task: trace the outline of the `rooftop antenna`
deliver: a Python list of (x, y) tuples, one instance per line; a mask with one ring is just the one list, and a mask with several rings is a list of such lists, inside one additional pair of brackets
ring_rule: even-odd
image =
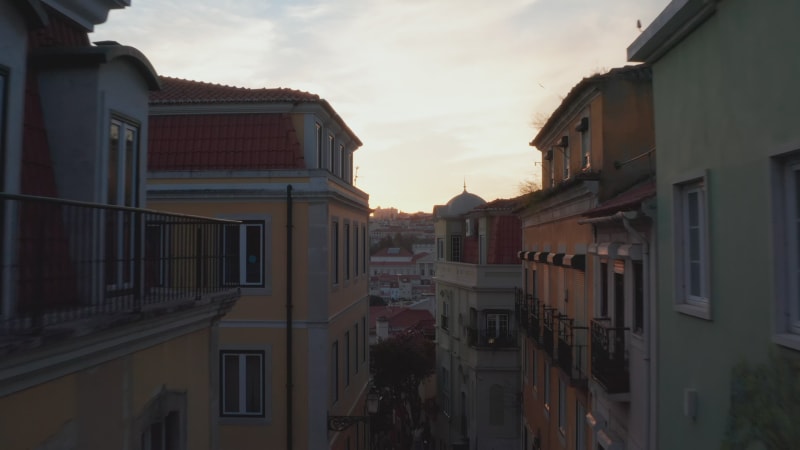
[(466, 184), (466, 180), (464, 176), (464, 182), (463, 187), (465, 193), (467, 191)]
[(355, 185), (357, 184), (358, 176), (358, 172), (360, 168), (360, 166), (356, 166), (355, 174), (353, 184)]

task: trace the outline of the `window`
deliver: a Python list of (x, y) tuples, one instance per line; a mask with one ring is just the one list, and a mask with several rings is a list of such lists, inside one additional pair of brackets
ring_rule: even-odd
[(362, 346), (363, 350), (362, 355), (362, 362), (366, 362), (367, 355), (368, 351), (367, 340), (367, 335), (366, 320), (365, 316), (362, 316), (361, 331), (362, 329)]
[(608, 264), (607, 260), (600, 262), (600, 293), (601, 299), (599, 311), (600, 317), (604, 318), (608, 317), (609, 313), (608, 302)]
[(532, 381), (533, 389), (536, 390), (538, 385), (538, 366), (537, 353), (535, 349), (536, 348), (532, 348), (531, 357), (531, 365)]
[(354, 339), (353, 338), (355, 350), (354, 353), (354, 373), (358, 374), (359, 370), (359, 325), (357, 322), (354, 326), (354, 335), (353, 333)]
[(443, 238), (437, 238), (437, 260), (444, 260), (444, 253), (445, 255), (444, 248), (444, 242)]
[(148, 403), (136, 419), (136, 432), (139, 438), (139, 449), (144, 450), (184, 450), (186, 446), (187, 393), (163, 389), (157, 396)]
[(359, 275), (359, 237), (358, 232), (359, 234), (358, 226), (356, 223), (353, 228), (354, 257), (353, 259), (354, 265), (354, 270), (353, 272), (356, 277)]
[(337, 171), (339, 176), (343, 178), (346, 176), (345, 171), (345, 163), (344, 146), (340, 143), (337, 150), (337, 161), (339, 166)]
[(345, 280), (349, 280), (351, 275), (350, 268), (351, 270), (351, 262), (350, 260), (351, 256), (350, 225), (349, 223), (344, 223), (344, 256)]
[(339, 355), (338, 340), (332, 344), (331, 351), (330, 361), (331, 373), (332, 376), (330, 377), (331, 383), (331, 403), (334, 404), (338, 401), (339, 397), (339, 361), (338, 359)]
[(550, 369), (551, 369), (549, 361), (545, 361), (544, 370), (544, 383), (543, 388), (544, 402), (545, 410), (549, 413), (550, 407)]
[(564, 380), (559, 376), (559, 401), (558, 424), (559, 430), (563, 436), (566, 434), (567, 420), (567, 393), (566, 384)]
[(480, 233), (479, 238), (478, 248), (479, 256), (479, 264), (487, 264), (487, 258), (485, 245), (486, 243), (485, 235)]
[(451, 238), (450, 261), (459, 262), (461, 261), (461, 256), (462, 250), (461, 243), (462, 243), (460, 235), (452, 235)]
[(486, 315), (487, 325), (487, 337), (504, 337), (508, 335), (509, 329), (508, 314), (491, 313)]
[(0, 65), (0, 191), (5, 191), (5, 163), (6, 159), (5, 154), (5, 140), (6, 126), (7, 102), (8, 70)]
[(317, 168), (324, 168), (324, 163), (325, 161), (323, 147), (323, 134), (322, 127), (320, 123), (315, 123), (316, 129), (316, 144), (317, 164)]
[(443, 301), (442, 306), (442, 312), (440, 325), (442, 329), (447, 330), (449, 325), (449, 309), (447, 301)]
[(643, 265), (641, 261), (632, 261), (633, 269), (634, 281), (634, 318), (633, 331), (637, 334), (642, 334), (644, 330), (644, 289), (643, 284), (644, 280), (643, 275)]
[(265, 370), (265, 351), (221, 351), (221, 372), (220, 376), (221, 388), (221, 417), (265, 417), (265, 394), (264, 390)]
[(265, 270), (264, 265), (264, 221), (242, 221), (241, 224), (226, 225), (224, 229), (223, 244), (223, 271), (224, 283), (245, 286), (263, 286)]
[(576, 449), (586, 449), (586, 411), (584, 405), (578, 401), (576, 401), (576, 415), (575, 420), (576, 426), (575, 435)]
[[(109, 128), (107, 201), (108, 205), (132, 207), (138, 206), (138, 162), (139, 126), (114, 117)], [(134, 227), (132, 214), (126, 211), (107, 211), (106, 216), (106, 285), (113, 290), (132, 287), (135, 265), (133, 261), (135, 250)]]
[(361, 232), (362, 238), (362, 273), (366, 274), (368, 269), (367, 268), (367, 254), (368, 248), (366, 240), (367, 238), (366, 225), (362, 225), (362, 234)]
[(349, 386), (350, 382), (350, 371), (351, 367), (350, 364), (351, 360), (350, 349), (350, 333), (348, 330), (345, 334), (345, 387)]
[(331, 228), (331, 250), (333, 273), (333, 283), (338, 285), (339, 279), (339, 222), (333, 221)]
[(800, 158), (795, 151), (791, 158), (778, 161), (777, 168), (773, 183), (775, 193), (774, 212), (775, 239), (776, 245), (775, 253), (777, 258), (776, 267), (785, 267), (778, 274), (776, 291), (778, 298), (776, 309), (779, 313), (776, 328), (776, 342), (796, 349), (800, 349), (800, 312)]
[[(571, 148), (566, 144), (563, 148), (563, 179), (567, 180), (570, 176), (571, 156)], [(566, 140), (566, 135), (562, 140), (562, 142)]]
[(549, 165), (549, 187), (555, 187), (555, 156), (554, 149), (552, 146), (549, 151), (550, 158)]
[(151, 423), (140, 435), (140, 446), (141, 450), (177, 450), (183, 448), (183, 442), (181, 430), (180, 411), (170, 411), (166, 415)]
[(450, 392), (450, 385), (449, 372), (447, 368), (441, 366), (441, 390), (441, 404), (442, 412), (449, 418), (451, 413)]
[(591, 164), (591, 142), (589, 128), (589, 117), (583, 117), (580, 122), (576, 130), (581, 133), (580, 139), (581, 145), (581, 169), (585, 170), (590, 168)]
[(673, 210), (674, 220), (675, 275), (676, 279), (677, 303), (687, 305), (690, 309), (682, 308), (684, 312), (695, 313), (708, 318), (709, 298), (708, 255), (708, 232), (706, 194), (706, 182), (705, 177), (674, 185), (674, 196), (675, 206)]
[(328, 148), (329, 160), (328, 164), (329, 164), (328, 168), (331, 173), (333, 173), (335, 169), (336, 165), (335, 144), (335, 137), (332, 135), (328, 135)]

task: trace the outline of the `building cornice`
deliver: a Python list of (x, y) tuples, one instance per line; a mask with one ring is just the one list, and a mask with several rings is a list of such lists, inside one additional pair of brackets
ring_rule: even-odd
[(672, 0), (667, 6), (627, 49), (627, 57), (629, 61), (645, 62), (650, 63), (655, 62), (687, 36), (693, 32), (697, 27), (715, 13), (719, 0)]
[(6, 396), (134, 353), (208, 327), (220, 319), (233, 305), (240, 295), (235, 290), (231, 293), (192, 307), (114, 327), (72, 339), (65, 339), (63, 343), (51, 343), (32, 350), (22, 350), (9, 356), (4, 356), (0, 368), (0, 397)]

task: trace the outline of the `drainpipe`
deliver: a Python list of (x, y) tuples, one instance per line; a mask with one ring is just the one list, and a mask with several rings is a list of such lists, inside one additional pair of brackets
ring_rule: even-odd
[(286, 406), (286, 450), (293, 450), (293, 403), (292, 392), (293, 386), (292, 381), (293, 377), (292, 368), (292, 287), (293, 276), (292, 271), (292, 238), (293, 224), (292, 185), (287, 185), (286, 211), (287, 213), (287, 231), (286, 236), (287, 240), (286, 263), (286, 393), (287, 397)]

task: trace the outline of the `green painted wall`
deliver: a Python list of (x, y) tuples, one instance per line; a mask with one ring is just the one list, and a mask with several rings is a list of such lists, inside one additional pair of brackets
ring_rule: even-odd
[[(720, 448), (731, 416), (732, 376), (735, 367), (744, 362), (753, 366), (767, 363), (770, 352), (794, 360), (796, 352), (777, 350), (771, 339), (774, 289), (773, 282), (770, 156), (800, 144), (800, 34), (795, 23), (800, 15), (800, 1), (779, 1), (725, 0), (707, 21), (654, 64), (654, 83), (658, 192), (658, 431), (659, 449)], [(712, 319), (708, 321), (674, 311), (674, 293), (672, 215), (672, 185), (699, 169), (708, 170), (708, 198), (710, 221)], [(694, 422), (683, 414), (683, 389), (692, 387), (698, 391), (698, 415)]]

